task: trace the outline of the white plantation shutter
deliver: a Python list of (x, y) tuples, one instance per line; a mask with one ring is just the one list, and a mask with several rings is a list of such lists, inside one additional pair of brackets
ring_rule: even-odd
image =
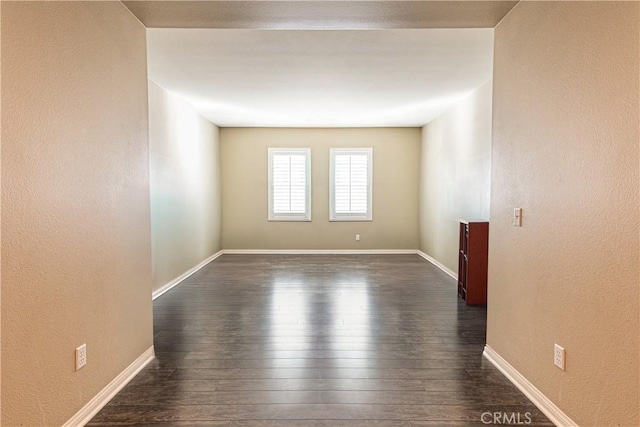
[(288, 221), (303, 220), (310, 220), (310, 149), (269, 149), (269, 220), (283, 220)]
[(306, 209), (306, 157), (302, 155), (276, 154), (273, 157), (273, 185), (274, 213), (304, 213)]
[(335, 221), (350, 220), (372, 220), (371, 200), (372, 188), (372, 148), (363, 149), (331, 149), (331, 206), (330, 219)]

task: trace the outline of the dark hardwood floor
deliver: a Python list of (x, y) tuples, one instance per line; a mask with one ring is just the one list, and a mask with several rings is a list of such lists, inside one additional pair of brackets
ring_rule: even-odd
[[(517, 414), (522, 424), (530, 417), (533, 425), (554, 425), (481, 355), (485, 341), (486, 309), (466, 306), (457, 298), (455, 281), (417, 255), (357, 255), (339, 256), (317, 255), (224, 255), (154, 302), (155, 360), (115, 397), (88, 425), (162, 425), (252, 427), (325, 427), (450, 426), (483, 425), (483, 412)], [(485, 423), (494, 416), (484, 414)]]

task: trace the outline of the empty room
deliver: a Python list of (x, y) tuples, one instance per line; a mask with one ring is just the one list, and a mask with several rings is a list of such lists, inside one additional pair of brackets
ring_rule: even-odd
[(188, 1), (1, 1), (0, 6), (0, 426), (86, 426), (133, 425), (241, 427), (611, 426), (638, 427), (640, 417), (640, 1), (314, 1)]

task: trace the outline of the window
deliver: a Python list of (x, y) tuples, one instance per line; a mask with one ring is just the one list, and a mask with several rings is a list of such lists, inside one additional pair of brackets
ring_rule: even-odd
[(359, 148), (357, 149), (331, 149), (330, 154), (330, 221), (372, 221), (372, 148)]
[(269, 221), (311, 221), (311, 216), (310, 149), (306, 148), (285, 149), (275, 148), (268, 148), (269, 212), (268, 217)]

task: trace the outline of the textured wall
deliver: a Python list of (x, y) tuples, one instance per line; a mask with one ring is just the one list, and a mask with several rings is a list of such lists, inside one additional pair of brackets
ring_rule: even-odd
[[(418, 227), (418, 192), (420, 149), (420, 128), (320, 129), (252, 129), (222, 128), (221, 133), (222, 152), (223, 224), (222, 248), (227, 249), (417, 249), (419, 240)], [(312, 151), (312, 222), (268, 222), (267, 152), (267, 147), (310, 147)], [(329, 151), (330, 147), (373, 147), (373, 222), (329, 222)], [(355, 241), (356, 233), (361, 234), (361, 241)]]
[(220, 249), (221, 202), (220, 186), (219, 131), (217, 127), (197, 114), (192, 107), (153, 82), (149, 82), (150, 128), (150, 172), (153, 285), (155, 291), (216, 252)]
[(459, 220), (464, 219), (489, 220), (491, 156), (491, 128), (492, 84), (488, 81), (483, 86), (459, 101), (441, 115), (423, 128), (422, 141), (420, 189), (420, 249), (456, 273), (458, 268), (459, 234)]
[[(576, 422), (585, 426), (640, 426), (639, 412), (639, 227), (639, 64), (640, 4), (636, 2), (520, 2), (495, 31), (494, 119), (493, 136), (488, 314), (488, 343)], [(566, 372), (553, 366), (553, 342), (566, 348)], [(511, 226), (513, 207), (523, 207), (523, 228)]]
[[(2, 425), (54, 426), (63, 424), (116, 376), (152, 345), (151, 278), (148, 172), (147, 97), (145, 30), (120, 2), (2, 2), (2, 245)], [(74, 348), (87, 342), (88, 363), (81, 371), (74, 372)]]

